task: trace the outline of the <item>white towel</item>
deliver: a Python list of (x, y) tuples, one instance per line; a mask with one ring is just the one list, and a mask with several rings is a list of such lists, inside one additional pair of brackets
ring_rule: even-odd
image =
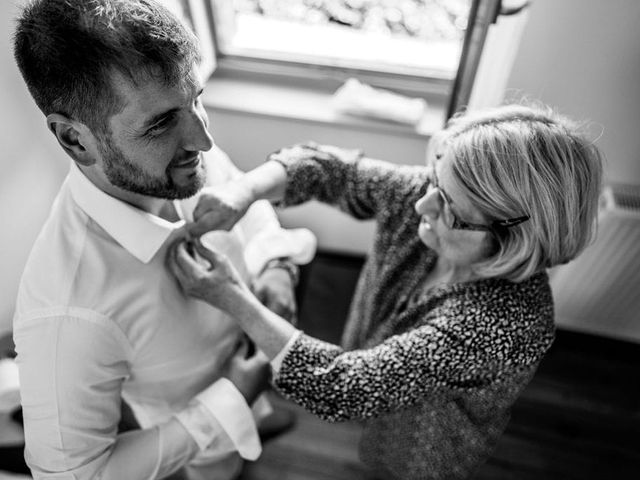
[(17, 365), (13, 359), (6, 358), (0, 360), (0, 413), (5, 412), (10, 412), (16, 409), (20, 404), (18, 369)]
[(337, 111), (353, 115), (382, 119), (416, 126), (422, 119), (428, 106), (424, 99), (407, 97), (390, 91), (371, 87), (354, 78), (350, 78), (336, 91), (333, 97), (333, 108)]

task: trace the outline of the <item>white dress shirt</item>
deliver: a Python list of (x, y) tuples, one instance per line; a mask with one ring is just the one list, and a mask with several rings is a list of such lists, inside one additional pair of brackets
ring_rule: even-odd
[[(252, 412), (231, 382), (220, 377), (224, 363), (234, 350), (242, 333), (231, 318), (205, 303), (185, 297), (165, 265), (166, 252), (173, 239), (181, 235), (184, 220), (173, 223), (130, 206), (100, 191), (73, 164), (28, 260), (19, 291), (14, 322), (14, 336), (19, 367), (26, 442), (25, 456), (35, 478), (91, 479), (96, 478), (160, 478), (185, 465), (189, 478), (231, 479), (240, 469), (241, 457), (254, 460), (261, 450), (254, 419), (259, 401)], [(203, 238), (204, 244), (227, 253), (247, 282), (269, 259), (286, 255), (308, 261), (314, 247), (311, 234), (306, 231), (287, 231), (280, 228), (275, 213), (267, 202), (257, 202), (231, 232), (214, 232)], [(208, 167), (209, 184), (221, 183), (240, 173), (217, 147), (203, 155)], [(121, 397), (132, 407), (142, 429), (117, 435)], [(181, 217), (187, 219), (198, 198), (173, 202)]]

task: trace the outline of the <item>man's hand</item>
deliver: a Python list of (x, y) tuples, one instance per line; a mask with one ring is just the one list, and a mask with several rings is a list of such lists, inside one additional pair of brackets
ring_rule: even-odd
[(293, 280), (289, 272), (282, 268), (267, 268), (253, 283), (253, 290), (256, 297), (268, 308), (273, 312), (295, 325), (297, 309), (296, 305)]
[(186, 226), (187, 231), (194, 237), (198, 237), (212, 230), (230, 230), (245, 213), (253, 202), (253, 198), (250, 190), (241, 179), (204, 189), (193, 213), (194, 222)]
[(259, 394), (268, 388), (271, 375), (271, 371), (268, 359), (263, 353), (255, 348), (247, 337), (244, 336), (234, 356), (229, 359), (224, 376), (229, 379), (244, 397), (248, 405), (252, 405)]

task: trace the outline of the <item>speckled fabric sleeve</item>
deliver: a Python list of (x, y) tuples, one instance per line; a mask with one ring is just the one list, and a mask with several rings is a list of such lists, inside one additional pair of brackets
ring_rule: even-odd
[(348, 351), (305, 335), (299, 337), (283, 360), (282, 366), (274, 382), (284, 395), (320, 417), (332, 421), (352, 419), (365, 419), (401, 409), (428, 398), (432, 401), (443, 401), (455, 397), (461, 398), (512, 381), (523, 373), (532, 372), (553, 340), (553, 319), (550, 293), (547, 274), (540, 274), (520, 284), (494, 279), (435, 287), (388, 322), (409, 327), (388, 335), (384, 340), (372, 347)]
[(336, 157), (312, 157), (310, 155), (277, 159), (287, 170), (287, 184), (284, 198), (277, 206), (292, 206), (311, 200), (317, 200), (337, 207), (358, 219), (372, 219), (380, 214), (389, 215), (394, 207), (402, 208), (407, 202), (397, 200), (417, 192), (425, 180), (424, 175), (418, 174), (425, 168), (417, 166), (400, 166), (383, 161), (366, 158), (352, 158), (340, 159)]
[(274, 383), (282, 393), (321, 418), (332, 421), (370, 418), (392, 410), (411, 405), (434, 391), (456, 391), (482, 387), (495, 380), (498, 373), (488, 366), (491, 362), (491, 357), (464, 339), (430, 325), (426, 325), (401, 335), (393, 336), (374, 348), (346, 352), (338, 347), (304, 335), (300, 336), (284, 360), (282, 368)]

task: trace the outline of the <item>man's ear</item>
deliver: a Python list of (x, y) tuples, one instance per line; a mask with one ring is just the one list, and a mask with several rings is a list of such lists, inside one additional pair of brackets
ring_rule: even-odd
[(95, 159), (86, 148), (86, 144), (87, 136), (90, 135), (90, 130), (82, 124), (73, 120), (62, 114), (55, 113), (47, 115), (47, 123), (48, 127), (55, 136), (59, 143), (68, 155), (76, 162), (84, 166), (89, 166), (95, 163)]

